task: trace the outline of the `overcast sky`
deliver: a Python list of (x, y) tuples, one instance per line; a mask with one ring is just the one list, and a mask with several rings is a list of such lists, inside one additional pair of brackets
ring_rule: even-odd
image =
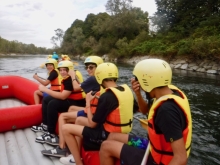
[[(65, 31), (71, 26), (75, 19), (79, 19), (84, 21), (87, 15), (91, 13), (97, 14), (101, 12), (105, 12), (105, 5), (108, 0), (0, 0), (0, 35), (1, 37), (10, 41), (15, 40), (27, 44), (33, 43), (35, 46), (42, 47), (52, 48), (52, 45), (50, 41), (51, 37), (55, 35), (54, 29), (60, 28)], [(151, 16), (156, 10), (155, 0), (133, 0), (133, 6), (140, 7), (143, 11), (147, 11)]]

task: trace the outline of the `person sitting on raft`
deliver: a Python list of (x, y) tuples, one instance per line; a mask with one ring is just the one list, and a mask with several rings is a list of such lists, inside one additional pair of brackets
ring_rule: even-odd
[[(57, 92), (60, 92), (61, 87), (61, 83), (62, 77), (60, 75), (58, 70), (57, 69), (57, 65), (58, 65), (56, 60), (51, 58), (48, 58), (45, 63), (45, 65), (48, 71), (49, 76), (48, 77), (46, 80), (43, 79), (38, 76), (36, 72), (33, 76), (33, 78), (36, 80), (41, 84), (45, 86), (49, 85), (50, 83), (50, 89)], [(47, 94), (40, 91), (41, 90), (36, 90), (34, 93), (34, 98), (35, 104), (40, 104), (42, 97), (48, 96), (47, 95)]]

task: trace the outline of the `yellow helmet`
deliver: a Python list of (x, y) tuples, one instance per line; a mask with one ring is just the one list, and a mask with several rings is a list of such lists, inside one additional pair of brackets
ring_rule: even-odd
[(84, 62), (84, 64), (91, 63), (97, 64), (95, 65), (98, 66), (98, 65), (103, 63), (103, 59), (101, 57), (97, 56), (90, 56), (86, 58)]
[(65, 67), (69, 69), (70, 71), (71, 69), (74, 70), (74, 66), (72, 62), (70, 61), (66, 61), (68, 60), (64, 61), (60, 61), (58, 64), (58, 69), (61, 68)]
[(52, 58), (52, 55), (48, 55), (47, 58), (48, 59)]
[(138, 62), (134, 68), (133, 73), (134, 76), (136, 76), (143, 90), (147, 92), (151, 92), (151, 90), (157, 87), (164, 86), (171, 84), (172, 75), (172, 71), (170, 66), (166, 61), (158, 59), (148, 59)]
[(62, 60), (67, 60), (71, 61), (70, 57), (67, 55), (62, 54), (61, 56)]
[(103, 63), (99, 65), (98, 65), (95, 71), (95, 75), (96, 79), (99, 84), (102, 84), (102, 82), (104, 79), (111, 78), (118, 78), (118, 69), (115, 64), (111, 63)]
[(45, 65), (49, 64), (53, 64), (54, 65), (54, 69), (58, 68), (57, 67), (57, 61), (55, 59), (49, 58), (48, 58), (45, 63)]

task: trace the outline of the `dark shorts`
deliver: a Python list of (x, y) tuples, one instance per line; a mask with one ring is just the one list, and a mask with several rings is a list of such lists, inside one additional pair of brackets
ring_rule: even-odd
[(87, 115), (84, 110), (81, 110), (77, 112), (77, 117), (82, 116), (83, 117), (87, 117)]
[(100, 126), (96, 128), (92, 128), (85, 126), (82, 133), (83, 137), (83, 144), (84, 150), (89, 151), (96, 151), (100, 150), (101, 145), (104, 140), (106, 140), (109, 134), (109, 132), (105, 131), (103, 127), (101, 126)]
[(144, 156), (145, 152), (146, 149), (148, 144), (148, 140), (144, 138), (137, 137), (132, 135), (129, 135), (128, 142), (128, 144), (124, 144), (121, 151), (120, 156), (121, 165), (140, 165)]

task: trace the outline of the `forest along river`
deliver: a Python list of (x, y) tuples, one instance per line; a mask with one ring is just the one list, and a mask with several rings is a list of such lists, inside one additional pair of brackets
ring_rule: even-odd
[[(180, 70), (173, 70), (173, 74), (174, 74), (172, 83), (178, 87), (183, 90), (188, 97), (190, 103), (192, 115), (193, 123), (193, 136), (191, 153), (189, 158), (188, 165), (215, 165), (220, 164), (220, 126), (219, 122), (220, 104), (220, 77), (216, 75), (209, 75), (205, 73), (199, 73)], [(10, 56), (0, 56), (0, 75), (18, 75), (36, 81), (32, 78), (34, 73), (38, 73), (38, 75), (45, 78), (47, 77), (46, 70), (39, 67), (46, 59), (46, 55), (28, 55)], [(130, 87), (130, 79), (132, 75), (133, 66), (125, 64), (117, 64), (119, 71), (119, 77), (118, 84), (127, 83)], [(134, 118), (134, 125), (132, 133), (141, 136), (146, 137), (146, 131), (142, 129), (138, 121)], [(76, 61), (79, 65), (74, 67), (82, 72), (84, 79), (88, 78), (84, 67), (83, 61)], [(134, 115), (140, 117), (144, 117), (139, 113)]]

